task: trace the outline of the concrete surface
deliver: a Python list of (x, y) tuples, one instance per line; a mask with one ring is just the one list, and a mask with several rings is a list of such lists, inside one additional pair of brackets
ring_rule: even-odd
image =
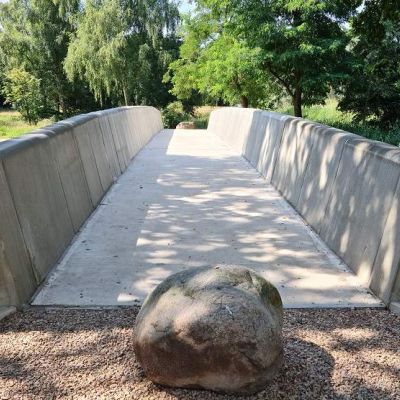
[(399, 315), (400, 315), (400, 302), (392, 302), (390, 305), (390, 309), (394, 314)]
[(65, 255), (34, 299), (33, 305), (94, 306), (109, 306), (128, 305), (144, 298), (154, 286), (170, 274), (191, 267), (223, 263), (249, 266), (274, 283), (281, 293), (285, 307), (336, 307), (381, 306), (381, 302), (361, 286), (357, 277), (330, 251), (271, 185), (267, 183), (253, 167), (212, 133), (205, 131), (169, 131), (158, 134), (138, 155), (103, 200)]
[(99, 126), (95, 118), (73, 128), (73, 133), (80, 153), (86, 179), (88, 186), (91, 199), (93, 206), (96, 207), (104, 195), (106, 191), (102, 184), (102, 180), (100, 176), (100, 171), (103, 169), (99, 169), (98, 165), (103, 165), (95, 158), (103, 158), (105, 154), (105, 149), (96, 149), (99, 151), (95, 151), (96, 147), (100, 147), (102, 142), (102, 138), (98, 129)]
[(58, 173), (60, 178), (63, 191), (74, 230), (76, 233), (94, 209), (91, 199), (87, 182), (84, 171), (83, 165), (78, 147), (72, 131), (69, 127), (59, 125), (51, 126), (54, 137), (50, 141), (50, 148), (57, 166)]
[[(13, 150), (2, 160), (8, 185), (18, 217), (27, 249), (30, 256), (33, 269), (38, 281), (44, 279), (49, 271), (57, 261), (74, 236), (74, 231), (56, 162), (51, 151), (49, 137), (44, 133), (31, 134), (32, 141), (24, 147), (19, 146), (17, 139)], [(8, 250), (6, 247), (6, 259)]]
[[(383, 267), (384, 263), (374, 264), (376, 258), (389, 255), (393, 248), (387, 248), (387, 240), (393, 238), (386, 227), (389, 222), (388, 218), (392, 205), (398, 200), (394, 197), (400, 176), (400, 151), (392, 146), (356, 137), (347, 141), (344, 146), (343, 151), (324, 218), (323, 227), (320, 233), (322, 238), (328, 246), (340, 256), (367, 285), (374, 274), (381, 275), (378, 271)], [(380, 297), (388, 299), (393, 281), (390, 286), (376, 292)], [(395, 273), (396, 269), (392, 267), (391, 272)], [(382, 275), (379, 281), (383, 283)]]
[(0, 321), (15, 312), (16, 312), (16, 307), (10, 306), (0, 306)]
[[(161, 113), (154, 107), (125, 107), (76, 116), (15, 139), (5, 141), (0, 144), (0, 306), (20, 306), (26, 303), (60, 258), (88, 217), (121, 172), (115, 141), (116, 136), (123, 143), (129, 143), (131, 147), (124, 146), (124, 157), (132, 157), (157, 133), (162, 129)], [(120, 117), (115, 123), (117, 127), (112, 128), (108, 118), (115, 115)]]
[(380, 142), (372, 141), (350, 133), (302, 119), (254, 109), (243, 110), (238, 108), (224, 107), (211, 112), (208, 130), (219, 137), (234, 150), (248, 159), (300, 214), (309, 225), (319, 234), (329, 248), (337, 254), (362, 280), (374, 293), (388, 305), (392, 301), (397, 301), (400, 284), (396, 277), (399, 273), (400, 257), (400, 148)]
[[(6, 229), (0, 229), (0, 305), (7, 305), (17, 303), (19, 299), (30, 297), (36, 288), (35, 279), (27, 249), (23, 240), (23, 236), (16, 212), (11, 194), (9, 190), (3, 166), (0, 161), (0, 191), (1, 195), (0, 208), (0, 216), (1, 226), (8, 228)], [(5, 256), (5, 249), (7, 249), (7, 256)]]

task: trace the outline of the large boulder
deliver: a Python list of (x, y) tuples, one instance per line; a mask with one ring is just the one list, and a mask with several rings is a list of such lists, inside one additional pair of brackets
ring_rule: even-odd
[(222, 265), (214, 267), (203, 267), (189, 270), (172, 275), (160, 284), (146, 299), (137, 318), (134, 337), (134, 345), (135, 353), (148, 378), (156, 383), (172, 387), (208, 389), (219, 392), (249, 394), (261, 390), (275, 375), (282, 364), (283, 356), (281, 333), (283, 311), (280, 295), (275, 287), (251, 270), (244, 267)]

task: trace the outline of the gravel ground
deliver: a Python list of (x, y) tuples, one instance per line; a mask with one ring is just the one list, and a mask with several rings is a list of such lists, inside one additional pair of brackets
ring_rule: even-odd
[[(155, 385), (146, 379), (136, 361), (132, 348), (132, 331), (137, 309), (103, 310), (48, 310), (29, 309), (11, 316), (0, 322), (0, 399), (169, 399), (228, 399), (237, 398), (203, 391), (166, 389)], [(385, 310), (294, 310), (286, 311), (284, 328), (285, 364), (280, 374), (265, 390), (254, 396), (241, 398), (252, 399), (400, 399), (400, 318)]]

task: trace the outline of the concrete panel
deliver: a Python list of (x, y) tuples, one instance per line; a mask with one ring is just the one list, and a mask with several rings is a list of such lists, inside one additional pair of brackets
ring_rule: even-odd
[(7, 306), (1, 307), (0, 305), (0, 321), (3, 319), (16, 312), (16, 307), (12, 306)]
[[(400, 253), (400, 185), (398, 185), (393, 200), (386, 222), (382, 237), (377, 254), (374, 261), (372, 273), (369, 282), (370, 287), (385, 303), (389, 303), (392, 296), (398, 302), (400, 299), (400, 271), (399, 267)], [(398, 277), (396, 282), (396, 276)]]
[(253, 112), (251, 124), (244, 146), (243, 155), (250, 163), (253, 167), (257, 168), (258, 160), (260, 155), (261, 145), (264, 137), (266, 133), (266, 127), (268, 123), (268, 113), (257, 110)]
[(327, 127), (322, 129), (317, 125), (310, 130), (313, 150), (310, 155), (307, 169), (306, 169), (300, 194), (296, 209), (318, 234), (323, 224), (326, 210), (342, 154), (344, 145), (346, 141), (357, 138), (357, 136), (349, 133), (332, 128)]
[(109, 121), (114, 140), (117, 155), (121, 171), (125, 171), (130, 161), (128, 146), (125, 134), (118, 121), (120, 114), (118, 111), (114, 112), (107, 113), (107, 117)]
[(260, 146), (259, 154), (256, 166), (257, 170), (263, 175), (268, 183), (271, 182), (273, 173), (278, 155), (282, 137), (282, 132), (283, 132), (286, 120), (290, 117), (276, 113), (269, 112), (264, 114), (267, 116), (267, 122)]
[[(92, 142), (96, 142), (100, 144), (102, 140), (98, 132), (95, 131), (95, 122), (90, 121), (84, 124), (74, 126), (73, 132), (80, 154), (91, 199), (93, 206), (97, 206), (107, 189), (103, 187), (101, 180), (100, 175)], [(99, 140), (91, 140), (91, 135), (97, 135)], [(102, 151), (106, 152), (103, 148), (97, 155), (97, 157), (102, 156)]]
[(68, 209), (73, 225), (75, 233), (77, 232), (93, 210), (93, 205), (91, 200), (88, 186), (80, 154), (73, 132), (73, 127), (62, 124), (56, 124), (46, 128), (53, 133), (50, 139), (50, 143), (51, 151), (54, 157), (67, 203)]
[(299, 118), (291, 118), (286, 121), (282, 136), (279, 152), (272, 177), (272, 183), (296, 209), (308, 164), (309, 158), (312, 151), (312, 145), (311, 132), (314, 130), (322, 131), (325, 127)]
[(140, 123), (140, 113), (132, 107), (126, 110), (125, 113), (128, 120), (128, 125), (130, 129), (130, 140), (132, 149), (131, 158), (135, 157), (136, 155), (145, 144), (144, 135), (143, 131), (141, 130)]
[(115, 144), (109, 120), (106, 114), (102, 112), (98, 112), (100, 113), (96, 113), (98, 122), (102, 136), (106, 154), (108, 162), (110, 167), (112, 179), (115, 181), (121, 174), (121, 168), (119, 163)]
[(101, 129), (99, 119), (95, 119), (87, 123), (81, 128), (87, 131), (89, 136), (93, 151), (96, 163), (97, 169), (104, 194), (110, 188), (114, 181), (113, 168), (110, 161), (108, 157), (107, 151)]
[(9, 187), (21, 227), (23, 235), (32, 263), (35, 273), (39, 280), (44, 279), (48, 271), (56, 262), (72, 239), (74, 233), (71, 219), (56, 163), (52, 154), (49, 137), (41, 132), (36, 134), (28, 135), (18, 141), (13, 141), (4, 152), (0, 153)]
[(344, 145), (342, 155), (321, 231), (321, 236), (332, 250), (341, 257), (364, 282), (369, 283), (374, 263), (393, 202), (400, 175), (400, 151), (394, 147), (382, 143), (369, 141), (361, 138), (348, 140)]
[(208, 131), (220, 137), (226, 143), (238, 154), (243, 155), (246, 150), (247, 137), (249, 135), (252, 124), (254, 112), (259, 111), (252, 109), (247, 109), (231, 107), (225, 107), (216, 110), (211, 113), (208, 129)]
[(2, 164), (0, 162), (0, 191), (1, 195), (0, 208), (0, 305), (20, 305), (27, 298), (31, 296), (36, 287), (36, 281), (22, 234), (18, 219), (9, 190)]
[(138, 144), (138, 139), (133, 129), (134, 123), (133, 124), (130, 118), (128, 109), (125, 109), (119, 113), (117, 120), (119, 128), (123, 134), (127, 143), (128, 153), (129, 162), (137, 153), (139, 147)]
[(138, 107), (132, 108), (133, 114), (133, 122), (132, 126), (134, 127), (134, 134), (137, 139), (137, 143), (138, 145), (136, 154), (148, 141), (154, 131), (146, 123), (146, 118), (147, 120), (146, 114), (151, 113), (152, 109), (147, 110), (143, 107)]

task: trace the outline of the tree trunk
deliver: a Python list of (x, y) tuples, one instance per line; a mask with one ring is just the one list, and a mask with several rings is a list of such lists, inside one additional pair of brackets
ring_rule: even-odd
[(65, 100), (63, 95), (60, 91), (59, 96), (59, 110), (61, 114), (65, 117), (66, 109), (65, 104)]
[(65, 98), (63, 90), (62, 80), (59, 75), (56, 75), (55, 78), (56, 86), (57, 90), (58, 102), (58, 110), (60, 114), (64, 117), (66, 112)]
[(294, 113), (295, 117), (302, 117), (302, 93), (301, 89), (297, 87), (295, 90), (294, 96), (292, 98), (292, 102), (294, 109)]
[(124, 84), (123, 88), (123, 92), (125, 104), (127, 107), (129, 104), (128, 92), (126, 87)]
[(241, 107), (244, 108), (248, 108), (249, 104), (248, 98), (246, 96), (242, 95), (240, 98)]

